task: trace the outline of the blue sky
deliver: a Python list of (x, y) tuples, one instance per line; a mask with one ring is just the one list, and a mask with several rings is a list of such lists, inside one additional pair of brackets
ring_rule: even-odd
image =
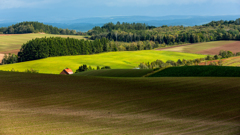
[(4, 21), (17, 20), (21, 21), (28, 20), (42, 21), (45, 20), (56, 20), (75, 19), (89, 17), (126, 16), (138, 15), (147, 16), (155, 16), (178, 15), (210, 15), (208, 16), (217, 15), (240, 15), (240, 0), (67, 0), (5, 0), (0, 0), (0, 21)]

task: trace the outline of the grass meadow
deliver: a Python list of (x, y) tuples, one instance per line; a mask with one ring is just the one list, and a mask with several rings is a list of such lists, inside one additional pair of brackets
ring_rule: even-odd
[(97, 134), (122, 134), (137, 135), (142, 134), (146, 135), (159, 134), (165, 135), (174, 134), (226, 134), (235, 135), (240, 133), (240, 82), (240, 78), (223, 78), (205, 77), (199, 78), (195, 77), (191, 78), (119, 78), (109, 78), (70, 76), (22, 73), (6, 72), (0, 72), (0, 134), (7, 135), (17, 135), (22, 134), (26, 135), (39, 134), (84, 134), (88, 135)]
[(74, 72), (83, 64), (87, 64), (85, 65), (91, 66), (96, 69), (97, 66), (109, 66), (113, 69), (132, 69), (136, 67), (142, 62), (150, 62), (154, 61), (158, 59), (163, 61), (166, 62), (167, 60), (171, 60), (176, 61), (179, 59), (190, 59), (203, 58), (207, 56), (205, 55), (191, 54), (186, 53), (174, 52), (163, 51), (149, 50), (145, 50), (143, 51), (131, 51), (113, 52), (103, 53), (91, 55), (85, 55), (69, 56), (55, 57), (51, 57), (44, 59), (31, 61), (5, 65), (0, 65), (0, 70), (9, 71), (10, 71), (14, 68), (16, 70), (21, 72), (26, 70), (27, 69), (31, 69), (38, 70), (40, 74), (41, 73), (59, 74), (61, 71), (67, 67), (72, 69)]
[(20, 49), (22, 45), (28, 41), (36, 38), (49, 37), (62, 37), (67, 38), (67, 37), (79, 39), (85, 39), (84, 36), (68, 35), (62, 35), (46, 34), (18, 34), (14, 35), (10, 34), (12, 35), (2, 36), (0, 34), (0, 53), (2, 52), (6, 52), (14, 50)]

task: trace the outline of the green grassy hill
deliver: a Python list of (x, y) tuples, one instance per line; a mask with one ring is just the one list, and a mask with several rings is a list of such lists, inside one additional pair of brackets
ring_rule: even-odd
[(151, 75), (148, 77), (240, 77), (240, 67), (236, 67), (218, 66), (184, 66), (180, 67), (173, 67), (167, 68), (161, 71)]
[(94, 76), (111, 77), (141, 77), (153, 71), (152, 69), (106, 69), (104, 70), (95, 70), (82, 72), (74, 74), (74, 75), (81, 76)]
[(6, 65), (0, 65), (0, 70), (9, 70), (9, 71), (13, 68), (16, 70), (20, 71), (24, 71), (27, 69), (31, 69), (37, 70), (41, 73), (47, 73), (58, 74), (64, 69), (67, 67), (72, 69), (74, 72), (83, 64), (85, 64), (94, 68), (98, 66), (109, 66), (113, 69), (132, 69), (136, 67), (142, 62), (151, 62), (156, 60), (159, 59), (166, 62), (168, 60), (172, 60), (176, 61), (179, 59), (190, 59), (203, 58), (207, 56), (205, 55), (191, 54), (186, 53), (174, 52), (161, 51), (151, 50), (146, 50), (142, 51), (133, 51), (111, 52), (92, 55), (85, 55), (71, 56), (55, 57), (51, 57), (44, 59), (19, 63)]
[(28, 41), (36, 38), (49, 37), (63, 37), (67, 38), (67, 37), (79, 39), (84, 39), (84, 36), (68, 35), (62, 35), (46, 34), (14, 34), (12, 35), (1, 36), (0, 34), (0, 53), (3, 52), (11, 51), (13, 50), (20, 49), (22, 45)]
[(148, 135), (157, 134), (230, 134), (234, 135), (240, 133), (240, 89), (240, 78), (141, 78), (98, 78), (92, 77), (70, 76), (36, 74), (5, 72), (0, 72), (0, 134), (6, 134), (17, 135), (22, 134), (26, 135), (39, 134), (132, 134), (144, 134)]

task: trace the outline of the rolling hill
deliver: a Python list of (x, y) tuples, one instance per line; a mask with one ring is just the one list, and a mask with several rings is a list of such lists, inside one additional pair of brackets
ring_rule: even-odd
[(161, 51), (151, 50), (145, 50), (143, 51), (128, 51), (112, 52), (90, 55), (83, 55), (69, 56), (55, 57), (51, 57), (44, 59), (37, 60), (24, 62), (13, 64), (4, 65), (0, 65), (0, 70), (9, 70), (9, 71), (13, 69), (20, 71), (24, 71), (27, 69), (32, 69), (37, 70), (41, 73), (47, 73), (58, 74), (64, 69), (67, 67), (72, 69), (74, 72), (80, 66), (84, 64), (91, 66), (96, 69), (97, 66), (109, 66), (113, 69), (132, 69), (136, 67), (142, 62), (150, 62), (154, 61), (158, 59), (163, 61), (166, 62), (167, 60), (171, 60), (176, 61), (179, 59), (190, 59), (203, 58), (207, 55), (192, 54), (176, 52)]
[(163, 70), (150, 75), (149, 77), (240, 77), (240, 67), (221, 66), (183, 66), (181, 67), (173, 67), (167, 68)]
[(110, 77), (141, 77), (147, 74), (152, 72), (154, 70), (150, 69), (106, 69), (104, 70), (94, 70), (82, 72), (74, 74), (74, 75), (79, 76), (93, 76)]
[(187, 53), (192, 53), (203, 54), (208, 55), (206, 54), (213, 55), (219, 54), (219, 51), (224, 50), (231, 51), (235, 53), (238, 52), (240, 52), (240, 41), (230, 41), (226, 40), (228, 41), (216, 41), (200, 43), (190, 44), (175, 46), (164, 48), (157, 49), (157, 50), (166, 51), (182, 52)]
[(68, 38), (66, 37), (80, 39), (85, 39), (84, 36), (68, 35), (62, 35), (46, 34), (0, 34), (0, 53), (7, 53), (12, 52), (10, 53), (18, 52), (22, 45), (28, 41), (36, 38), (49, 37), (59, 37)]
[(102, 78), (37, 74), (5, 72), (0, 72), (0, 84), (1, 88), (0, 93), (0, 134), (22, 134), (26, 135), (39, 134), (137, 134), (199, 134), (238, 134), (240, 131), (240, 108), (239, 104), (240, 100), (240, 90), (239, 78), (147, 78)]

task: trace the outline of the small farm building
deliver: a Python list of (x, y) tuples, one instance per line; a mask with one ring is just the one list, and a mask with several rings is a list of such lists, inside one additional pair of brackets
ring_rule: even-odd
[(73, 71), (71, 69), (67, 68), (63, 70), (60, 74), (64, 75), (68, 75), (73, 74)]

